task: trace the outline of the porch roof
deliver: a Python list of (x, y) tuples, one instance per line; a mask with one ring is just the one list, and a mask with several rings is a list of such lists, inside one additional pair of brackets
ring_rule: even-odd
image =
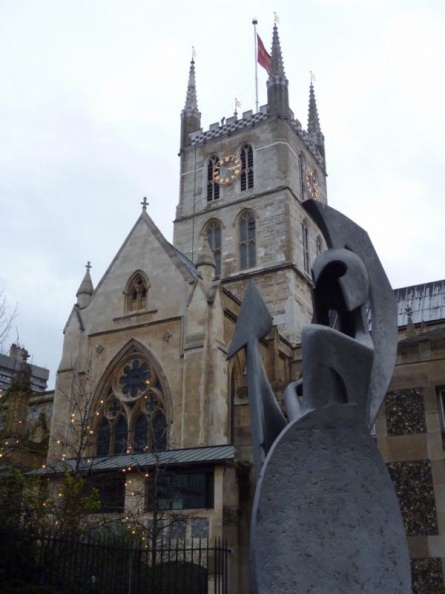
[(154, 453), (123, 454), (114, 456), (82, 458), (77, 468), (78, 459), (59, 460), (52, 464), (37, 470), (31, 474), (43, 476), (73, 472), (77, 469), (82, 473), (119, 470), (128, 471), (159, 466), (180, 466), (205, 463), (214, 464), (235, 460), (235, 447), (230, 445), (215, 446), (170, 450)]

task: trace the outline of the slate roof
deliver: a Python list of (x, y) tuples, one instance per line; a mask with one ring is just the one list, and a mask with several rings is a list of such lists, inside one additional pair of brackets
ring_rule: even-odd
[[(125, 454), (113, 456), (85, 458), (81, 460), (80, 471), (85, 473), (90, 471), (99, 472), (122, 470), (143, 469), (158, 466), (182, 466), (192, 464), (201, 464), (205, 463), (212, 464), (233, 460), (235, 456), (235, 449), (233, 445), (215, 446), (184, 449), (170, 450), (157, 453)], [(53, 474), (63, 474), (66, 470), (73, 471), (76, 466), (76, 459), (69, 459), (65, 461), (58, 461), (52, 465), (33, 472), (33, 475), (45, 476)]]
[(419, 324), (423, 321), (427, 323), (430, 322), (445, 319), (445, 280), (431, 282), (400, 288), (394, 291), (397, 299), (398, 319), (398, 326), (407, 326), (408, 318), (407, 308), (411, 308), (411, 315), (414, 324)]
[(171, 246), (174, 250), (178, 256), (178, 257), (184, 264), (192, 276), (195, 278), (199, 275), (198, 274), (195, 264), (182, 252), (173, 245), (171, 243)]

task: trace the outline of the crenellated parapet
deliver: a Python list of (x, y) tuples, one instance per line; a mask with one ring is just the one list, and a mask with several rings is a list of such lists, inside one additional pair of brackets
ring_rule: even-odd
[[(267, 105), (262, 105), (258, 113), (254, 113), (250, 110), (243, 113), (241, 118), (235, 115), (227, 119), (223, 118), (222, 122), (217, 122), (210, 125), (208, 130), (200, 129), (190, 134), (190, 146), (198, 146), (204, 144), (209, 141), (240, 132), (256, 126), (261, 123), (277, 117), (270, 113)], [(316, 145), (311, 140), (307, 131), (303, 130), (302, 126), (299, 120), (294, 117), (290, 110), (290, 117), (289, 122), (296, 135), (300, 137), (306, 147), (311, 153), (319, 164), (323, 167), (324, 161), (323, 157), (317, 149)]]

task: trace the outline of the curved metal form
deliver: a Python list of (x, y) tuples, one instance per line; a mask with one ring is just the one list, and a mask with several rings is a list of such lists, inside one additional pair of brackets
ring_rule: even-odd
[(375, 352), (369, 387), (369, 394), (370, 410), (369, 421), (372, 425), (385, 396), (393, 373), (397, 350), (397, 309), (395, 296), (385, 272), (370, 239), (366, 231), (342, 214), (329, 206), (313, 200), (303, 201), (303, 206), (317, 224), (323, 234), (329, 248), (345, 248), (355, 253), (364, 262), (369, 278), (369, 296), (371, 315), (371, 333)]

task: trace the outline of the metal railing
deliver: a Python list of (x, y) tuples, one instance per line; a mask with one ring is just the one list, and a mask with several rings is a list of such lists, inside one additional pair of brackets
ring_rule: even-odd
[[(228, 594), (228, 558), (229, 550), (223, 540), (216, 540), (212, 546), (207, 540), (194, 539), (156, 542), (151, 546), (141, 539), (131, 540), (91, 533), (84, 535), (61, 535), (49, 533), (15, 535), (15, 545), (25, 556), (11, 555), (8, 559), (0, 560), (0, 592), (47, 594)], [(0, 538), (14, 538), (12, 534), (3, 534), (0, 528)], [(14, 557), (19, 565), (15, 567)]]

